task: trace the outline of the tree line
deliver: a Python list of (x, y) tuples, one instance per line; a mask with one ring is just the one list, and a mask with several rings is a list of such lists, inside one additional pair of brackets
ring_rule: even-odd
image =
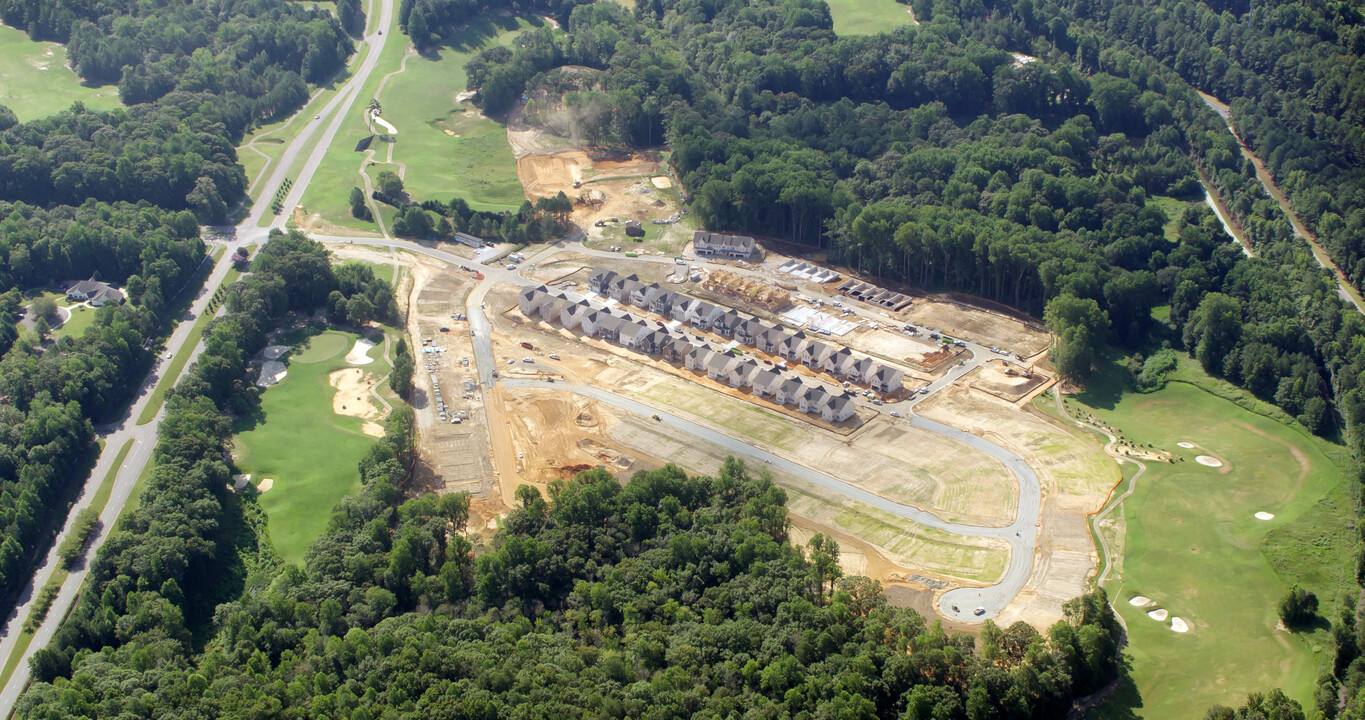
[(1080, 695), (1101, 687), (1122, 672), (1115, 653), (1121, 630), (1101, 590), (1066, 603), (1064, 619), (1042, 634), (1022, 622), (1003, 629), (988, 623), (980, 639), (946, 633), (911, 610), (889, 607), (876, 582), (840, 576), (836, 545), (822, 536), (803, 549), (788, 543), (784, 492), (729, 459), (715, 477), (689, 477), (674, 466), (636, 474), (625, 486), (600, 468), (551, 486), (548, 499), (525, 485), (491, 548), (476, 557), (465, 531), (470, 513), (467, 494), (404, 498), (401, 489), (412, 453), (411, 415), (400, 411), (391, 419), (387, 435), (361, 463), (364, 491), (339, 503), (326, 533), (310, 548), (304, 567), (284, 567), (266, 584), (217, 609), (214, 635), (199, 652), (186, 650), (164, 596), (153, 589), (136, 593), (138, 609), (117, 623), (128, 628), (100, 652), (80, 652), (55, 685), (49, 672), (19, 701), (18, 718), (47, 718), (132, 712), (168, 717), (249, 717), (272, 713), (358, 718), (547, 716), (555, 714), (651, 717), (748, 715), (871, 718), (1023, 718), (1059, 716)]

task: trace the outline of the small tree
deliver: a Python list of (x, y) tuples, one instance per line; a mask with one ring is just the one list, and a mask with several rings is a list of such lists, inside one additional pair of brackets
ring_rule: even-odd
[(1278, 607), (1278, 613), (1286, 627), (1295, 627), (1305, 625), (1315, 619), (1318, 609), (1319, 601), (1315, 594), (1295, 585), (1281, 600)]
[(376, 180), (376, 185), (380, 192), (396, 200), (402, 197), (404, 190), (403, 180), (395, 173), (391, 171), (385, 170), (378, 173)]
[(57, 306), (55, 300), (49, 297), (41, 297), (30, 303), (30, 310), (36, 318), (46, 319), (50, 322), (57, 318)]

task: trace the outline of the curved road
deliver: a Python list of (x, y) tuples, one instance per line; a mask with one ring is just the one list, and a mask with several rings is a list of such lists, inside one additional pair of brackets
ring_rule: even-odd
[[(22, 602), (6, 620), (0, 642), (0, 664), (7, 660), (17, 647), (22, 621), (30, 615), (37, 588), (44, 587), (60, 564), (55, 552), (70, 531), (72, 522), (80, 510), (89, 506), (102, 481), (111, 472), (116, 472), (110, 497), (100, 517), (101, 526), (85, 552), (83, 562), (70, 572), (10, 678), (0, 690), (0, 717), (8, 717), (30, 678), (29, 658), (49, 643), (74, 603), (88, 570), (88, 559), (93, 557), (115, 524), (145, 467), (150, 462), (164, 408), (148, 424), (135, 424), (161, 377), (164, 360), (158, 360), (142, 383), (139, 394), (125, 415), (115, 423), (97, 428), (99, 438), (106, 442), (49, 553), (20, 597)], [(196, 318), (205, 312), (214, 292), (230, 270), (232, 251), (247, 244), (267, 242), (270, 228), (256, 226), (268, 209), (276, 191), (323, 122), (310, 120), (286, 149), (247, 216), (193, 300), (189, 310), (167, 340), (162, 352), (177, 356), (184, 350)], [(296, 204), (316, 171), (380, 55), (386, 38), (376, 32), (363, 38), (372, 48), (353, 76), (318, 114), (330, 121), (302, 167), (285, 202), (287, 208)], [(381, 11), (374, 29), (387, 29), (392, 22), (393, 0), (381, 0)], [(132, 448), (119, 468), (113, 465), (116, 454), (130, 441)], [(189, 350), (188, 369), (202, 350), (202, 343)], [(271, 225), (282, 228), (288, 216), (280, 216)]]
[[(1015, 520), (1006, 527), (985, 527), (946, 522), (928, 511), (895, 502), (712, 429), (673, 414), (666, 408), (658, 408), (590, 386), (521, 379), (503, 379), (504, 387), (541, 387), (570, 390), (637, 414), (661, 416), (663, 423), (728, 449), (738, 455), (759, 459), (795, 476), (868, 505), (932, 529), (963, 536), (999, 539), (1010, 545), (1010, 558), (1005, 572), (995, 584), (981, 587), (960, 587), (944, 593), (939, 600), (939, 613), (959, 622), (979, 622), (996, 617), (1013, 600), (1032, 574), (1041, 508), (1041, 487), (1035, 472), (1018, 455), (979, 436), (913, 414), (913, 407), (986, 362), (992, 354), (988, 348), (963, 340), (973, 357), (950, 369), (945, 376), (927, 386), (929, 393), (877, 407), (859, 398), (859, 405), (877, 412), (902, 411), (909, 416), (902, 420), (918, 428), (961, 442), (1000, 461), (1013, 474), (1019, 487), (1019, 504)], [(414, 241), (381, 238), (313, 235), (322, 242), (398, 248), (421, 254), (472, 272), (483, 272), (486, 278), (469, 296), (467, 309), (481, 386), (491, 389), (497, 364), (491, 348), (491, 325), (482, 309), (483, 299), (492, 283), (501, 282), (525, 286), (542, 285), (496, 263), (487, 265)], [(593, 256), (619, 259), (620, 255), (574, 246), (582, 235), (568, 241), (549, 245), (526, 261), (529, 265), (570, 249)], [(892, 320), (854, 307), (859, 315), (884, 323)], [(638, 260), (672, 264), (673, 258), (642, 256)], [(974, 613), (978, 608), (985, 608), (981, 616)]]

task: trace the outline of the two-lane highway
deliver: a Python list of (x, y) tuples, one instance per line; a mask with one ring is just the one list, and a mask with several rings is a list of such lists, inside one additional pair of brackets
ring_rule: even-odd
[[(88, 559), (93, 557), (115, 525), (135, 485), (151, 458), (164, 407), (149, 424), (137, 425), (136, 420), (146, 406), (167, 362), (158, 361), (143, 382), (137, 399), (120, 421), (99, 429), (99, 435), (106, 443), (52, 548), (21, 597), (23, 602), (6, 620), (0, 644), (0, 664), (9, 658), (17, 648), (21, 625), (31, 612), (37, 590), (45, 585), (59, 565), (56, 550), (71, 531), (71, 525), (79, 511), (89, 506), (101, 482), (112, 471), (117, 470), (111, 495), (101, 515), (101, 527), (85, 552), (86, 561), (68, 575), (10, 678), (0, 690), (0, 717), (8, 717), (30, 678), (29, 658), (49, 643), (77, 597), (87, 573)], [(232, 251), (244, 245), (267, 243), (269, 229), (256, 226), (269, 208), (274, 194), (323, 122), (329, 123), (299, 171), (284, 207), (291, 208), (297, 203), (344, 122), (383, 49), (386, 37), (380, 32), (392, 23), (393, 0), (381, 0), (379, 18), (363, 41), (371, 46), (368, 54), (356, 72), (319, 114), (320, 120), (310, 120), (288, 146), (251, 209), (196, 296), (188, 312), (169, 337), (162, 352), (174, 358), (184, 350), (196, 319), (206, 312), (214, 291), (230, 271)], [(118, 469), (112, 467), (118, 451), (130, 440), (134, 445)], [(187, 350), (192, 354), (184, 367), (190, 367), (203, 348), (201, 343)], [(288, 212), (271, 223), (273, 227), (283, 227)]]

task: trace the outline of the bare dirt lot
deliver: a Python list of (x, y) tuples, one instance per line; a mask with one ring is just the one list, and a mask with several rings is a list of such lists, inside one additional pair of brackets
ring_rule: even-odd
[(983, 436), (1023, 457), (1038, 474), (1043, 490), (1043, 508), (1033, 574), (1017, 598), (996, 621), (1003, 626), (1021, 619), (1039, 628), (1060, 619), (1063, 602), (1087, 591), (1087, 580), (1099, 561), (1087, 527), (1087, 515), (1098, 509), (1119, 477), (1118, 468), (1086, 440), (1040, 414), (1015, 408), (1011, 404), (977, 390), (956, 386), (938, 393), (917, 408), (921, 415)]
[(999, 359), (992, 359), (971, 373), (967, 380), (970, 386), (1012, 403), (1017, 403), (1048, 382), (1050, 378), (1041, 372), (1023, 366), (1023, 364)]

